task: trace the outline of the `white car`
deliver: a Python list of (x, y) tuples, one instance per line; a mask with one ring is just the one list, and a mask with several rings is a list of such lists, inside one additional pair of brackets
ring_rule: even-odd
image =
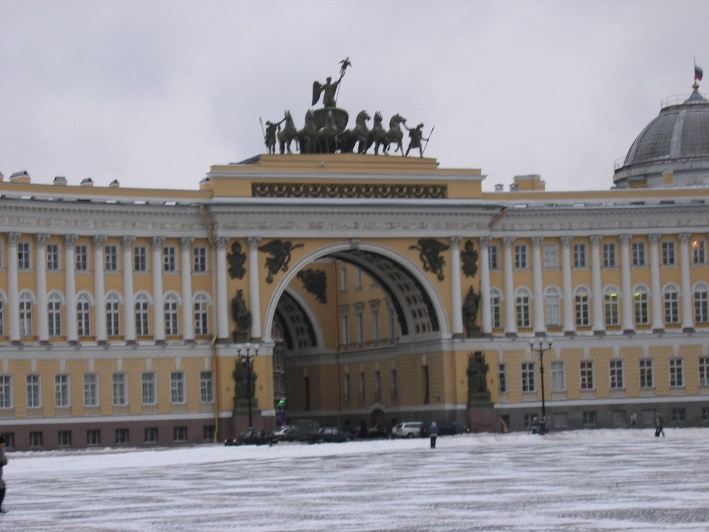
[(419, 437), (421, 434), (421, 430), (424, 422), (416, 421), (412, 421), (410, 422), (405, 422), (395, 425), (392, 429), (392, 435), (396, 437), (404, 437), (408, 438)]

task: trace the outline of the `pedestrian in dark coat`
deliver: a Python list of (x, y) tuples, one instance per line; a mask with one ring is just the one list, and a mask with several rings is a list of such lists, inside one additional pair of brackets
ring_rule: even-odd
[(664, 429), (663, 430), (664, 421), (663, 416), (658, 412), (656, 412), (654, 420), (654, 424), (656, 429), (655, 433), (655, 437), (659, 437), (660, 435), (665, 436)]
[(2, 509), (2, 503), (4, 499), (6, 489), (5, 484), (2, 478), (2, 474), (3, 468), (7, 463), (7, 459), (4, 452), (6, 441), (4, 437), (0, 435), (0, 513), (5, 513), (5, 510)]
[(435, 421), (433, 422), (432, 422), (429, 430), (430, 442), (430, 446), (431, 448), (435, 448), (436, 444), (436, 440), (439, 433), (439, 429)]

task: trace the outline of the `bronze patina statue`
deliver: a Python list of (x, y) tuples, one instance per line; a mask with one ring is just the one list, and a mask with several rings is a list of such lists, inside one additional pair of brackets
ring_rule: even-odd
[(469, 291), (465, 298), (462, 311), (468, 338), (479, 336), (479, 329), (476, 324), (480, 296), (474, 292), (473, 287), (470, 287)]
[(325, 108), (336, 107), (337, 90), (341, 81), (345, 74), (346, 70), (351, 64), (348, 57), (340, 62), (341, 67), (340, 72), (340, 76), (337, 81), (332, 82), (332, 77), (327, 77), (325, 84), (320, 84), (317, 80), (313, 84), (313, 96), (311, 105), (315, 105), (320, 98), (320, 95), (323, 94), (323, 103)]

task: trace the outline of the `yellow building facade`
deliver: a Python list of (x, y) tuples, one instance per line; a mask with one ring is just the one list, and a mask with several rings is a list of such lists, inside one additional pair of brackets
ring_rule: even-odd
[[(677, 121), (709, 120), (709, 105), (696, 90), (689, 100), (663, 108), (668, 154), (643, 131), (615, 175), (615, 187), (607, 191), (549, 192), (539, 176), (517, 176), (509, 189), (483, 193), (480, 169), (441, 169), (435, 159), (360, 154), (262, 155), (241, 163), (213, 166), (196, 190), (123, 189), (116, 183), (101, 188), (88, 180), (74, 186), (57, 177), (53, 184), (36, 184), (25, 171), (0, 182), (0, 428), (14, 449), (194, 443), (224, 439), (251, 424), (269, 430), (281, 422), (307, 419), (343, 426), (392, 424), (399, 421), (445, 419), (463, 421), (475, 430), (525, 430), (543, 410), (551, 430), (649, 425), (658, 410), (675, 426), (709, 425), (709, 156), (709, 147), (697, 140), (699, 156), (678, 152)], [(467, 299), (471, 293), (477, 298), (471, 314)]]

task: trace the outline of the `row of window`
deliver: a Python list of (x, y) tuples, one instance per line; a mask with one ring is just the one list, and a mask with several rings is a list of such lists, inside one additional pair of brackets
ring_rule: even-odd
[[(86, 434), (86, 446), (94, 446), (114, 444), (118, 446), (130, 444), (130, 430), (126, 428), (117, 428), (114, 432), (113, 442), (102, 442), (102, 431), (98, 429), (87, 429)], [(147, 445), (156, 445), (159, 441), (159, 427), (145, 427), (143, 431), (143, 443)], [(57, 446), (61, 448), (73, 447), (72, 430), (58, 430), (57, 435)], [(172, 431), (172, 443), (184, 443), (188, 441), (188, 428), (184, 426), (173, 426)], [(44, 447), (44, 433), (40, 431), (29, 431), (29, 448), (34, 449), (40, 449)], [(202, 439), (206, 442), (214, 441), (215, 425), (205, 425), (202, 429)], [(7, 449), (11, 450), (15, 448), (15, 433), (4, 433)]]
[[(104, 267), (106, 272), (120, 272), (120, 245), (105, 245), (104, 250)], [(192, 247), (192, 273), (206, 273), (208, 269), (208, 247)], [(177, 246), (162, 246), (162, 271), (168, 273), (174, 273), (178, 271)], [(62, 247), (58, 244), (46, 244), (45, 249), (47, 271), (60, 271), (62, 262), (60, 253)], [(18, 270), (30, 270), (32, 266), (32, 244), (28, 242), (17, 242)], [(133, 267), (135, 272), (148, 272), (148, 246), (134, 246), (133, 251)], [(89, 246), (81, 244), (74, 247), (75, 259), (75, 270), (81, 272), (90, 270)], [(0, 254), (0, 264), (2, 264), (1, 253)]]
[[(554, 269), (559, 268), (558, 247), (556, 243), (545, 243), (542, 248), (543, 268), (548, 269)], [(573, 268), (589, 268), (588, 247), (586, 243), (577, 243), (572, 245), (572, 260)], [(630, 242), (631, 262), (632, 267), (642, 267), (647, 266), (646, 242)], [(614, 268), (618, 267), (617, 248), (615, 243), (610, 242), (601, 244), (602, 256), (602, 267), (607, 268)], [(661, 249), (661, 265), (666, 266), (677, 266), (676, 242), (672, 241), (662, 241), (660, 245)], [(698, 265), (707, 264), (706, 242), (702, 240), (693, 240), (691, 244), (691, 259), (693, 264)], [(524, 244), (518, 244), (513, 247), (514, 263), (514, 269), (529, 269), (528, 245)], [(497, 245), (488, 246), (489, 267), (493, 270), (500, 269), (500, 259)]]
[[(50, 337), (63, 337), (64, 331), (62, 318), (64, 303), (62, 295), (56, 291), (51, 291), (47, 298), (48, 328)], [(86, 292), (82, 292), (77, 295), (76, 309), (77, 329), (79, 337), (92, 336), (92, 297)], [(209, 335), (209, 308), (212, 302), (204, 292), (194, 295), (193, 303), (194, 335)], [(146, 292), (138, 292), (134, 299), (134, 311), (137, 336), (150, 336), (150, 310), (151, 300)], [(180, 298), (175, 292), (168, 292), (163, 298), (165, 330), (167, 336), (179, 334), (179, 319)], [(106, 297), (106, 327), (108, 336), (120, 336), (122, 320), (120, 319), (121, 297), (117, 292), (109, 292)], [(20, 336), (25, 337), (33, 336), (34, 298), (31, 292), (24, 290), (19, 296)], [(0, 335), (5, 335), (5, 303), (0, 295)]]
[[(56, 374), (54, 378), (54, 408), (71, 408), (71, 395), (70, 376), (66, 374)], [(41, 378), (40, 374), (28, 374), (26, 378), (25, 388), (26, 392), (26, 406), (30, 409), (42, 408), (43, 404)], [(95, 373), (85, 373), (83, 377), (83, 403), (84, 407), (92, 408), (99, 407), (99, 375)], [(128, 377), (126, 373), (118, 372), (112, 374), (112, 403), (114, 407), (128, 407)], [(151, 406), (157, 405), (157, 376), (155, 372), (143, 372), (141, 376), (141, 389), (142, 405)], [(179, 371), (170, 372), (170, 404), (186, 404), (186, 395), (185, 372)], [(212, 371), (202, 371), (199, 378), (200, 394), (200, 402), (205, 404), (214, 403), (214, 380)], [(11, 375), (0, 375), (0, 408), (13, 408), (13, 380)]]
[[(517, 328), (531, 327), (531, 307), (532, 293), (526, 287), (521, 287), (516, 290), (514, 302)], [(575, 326), (590, 326), (590, 305), (591, 293), (588, 288), (581, 286), (575, 289), (573, 298), (575, 322)], [(603, 290), (604, 322), (606, 326), (620, 325), (620, 303), (618, 287), (608, 286)], [(544, 293), (545, 320), (547, 326), (561, 326), (561, 291), (556, 287), (548, 287)], [(680, 324), (679, 288), (671, 284), (665, 287), (662, 294), (664, 314), (665, 324)], [(694, 323), (709, 323), (709, 286), (703, 283), (697, 283), (693, 290)], [(649, 291), (644, 285), (638, 285), (633, 290), (634, 320), (635, 324), (649, 324)], [(490, 293), (492, 326), (498, 328), (502, 326), (502, 315), (501, 311), (503, 296), (499, 289), (493, 288)]]
[[(622, 359), (609, 360), (609, 381), (611, 390), (620, 390), (625, 389), (625, 365)], [(536, 362), (523, 362), (521, 368), (521, 392), (526, 393), (532, 393), (537, 391)], [(566, 366), (564, 361), (551, 361), (551, 392), (566, 392)], [(590, 360), (579, 361), (579, 386), (582, 391), (595, 390), (594, 374), (595, 368), (594, 361)], [(681, 388), (685, 386), (684, 367), (684, 358), (677, 357), (669, 359), (669, 385), (673, 388)], [(639, 387), (646, 389), (655, 387), (653, 359), (645, 358), (639, 360)], [(709, 357), (700, 357), (698, 363), (699, 387), (709, 387)], [(507, 393), (508, 389), (507, 380), (507, 364), (501, 362), (498, 366), (498, 389), (501, 394)]]
[[(396, 369), (391, 369), (389, 382), (390, 386), (389, 391), (389, 397), (390, 401), (394, 402), (398, 401), (398, 374)], [(382, 376), (381, 371), (374, 371), (374, 402), (382, 402)], [(366, 380), (364, 372), (360, 372), (358, 379), (358, 399), (360, 404), (364, 404), (366, 400)], [(350, 405), (352, 401), (351, 376), (348, 372), (344, 376), (344, 382), (343, 391), (345, 404)]]

